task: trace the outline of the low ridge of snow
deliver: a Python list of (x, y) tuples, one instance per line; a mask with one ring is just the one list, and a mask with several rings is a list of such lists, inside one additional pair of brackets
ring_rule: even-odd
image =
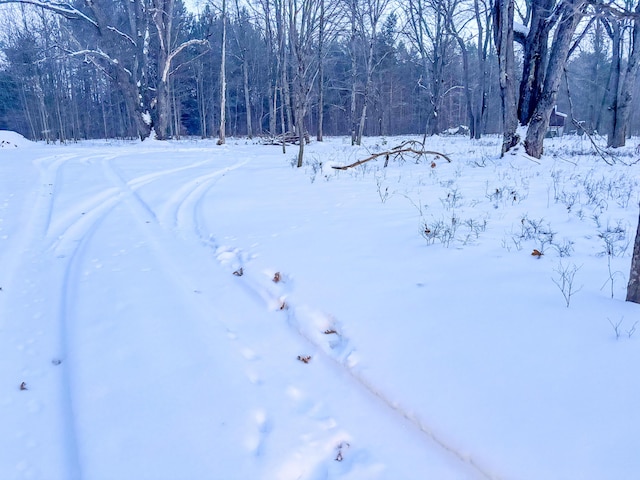
[(0, 130), (0, 148), (7, 149), (20, 148), (24, 148), (32, 145), (33, 143), (25, 138), (25, 137), (15, 132), (11, 131), (4, 130)]

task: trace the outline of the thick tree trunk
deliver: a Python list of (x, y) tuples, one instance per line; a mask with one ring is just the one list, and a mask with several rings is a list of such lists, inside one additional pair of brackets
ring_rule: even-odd
[(144, 111), (140, 101), (138, 87), (132, 84), (129, 73), (120, 68), (116, 68), (116, 82), (123, 94), (127, 108), (133, 117), (138, 136), (143, 140), (149, 137), (151, 130), (151, 126), (150, 115), (148, 111)]
[[(636, 16), (634, 22), (634, 26), (632, 36), (632, 49), (628, 59), (625, 75), (617, 100), (617, 106), (615, 113), (613, 132), (608, 142), (611, 147), (616, 148), (624, 146), (626, 139), (626, 133), (630, 117), (633, 100), (633, 93), (640, 64), (640, 18)], [(636, 15), (640, 16), (640, 1), (635, 10)]]
[(640, 303), (640, 221), (639, 219), (635, 240), (632, 260), (627, 291), (626, 300), (635, 303)]
[(557, 96), (573, 35), (583, 15), (582, 10), (586, 0), (567, 0), (563, 7), (559, 23), (555, 33), (545, 77), (543, 93), (535, 109), (527, 131), (525, 142), (525, 150), (531, 157), (540, 158), (543, 152), (543, 141), (548, 128), (551, 112), (556, 104)]
[(518, 124), (516, 104), (515, 69), (515, 63), (513, 39), (514, 0), (496, 0), (494, 8), (494, 33), (499, 65), (499, 80), (502, 105), (503, 133), (503, 141), (501, 151), (502, 156), (517, 144), (520, 139), (516, 132)]
[(532, 13), (530, 30), (524, 42), (523, 75), (520, 85), (518, 108), (518, 119), (523, 126), (528, 124), (541, 97), (545, 75), (544, 74), (547, 58), (547, 49), (549, 32), (552, 24), (549, 20), (555, 0), (537, 0), (532, 3)]
[(303, 163), (305, 144), (305, 139), (304, 128), (302, 127), (302, 123), (298, 122), (298, 127), (299, 133), (298, 137), (299, 141), (299, 148), (297, 160), (297, 166), (298, 168), (302, 167)]
[(157, 84), (156, 93), (156, 120), (154, 124), (155, 135), (158, 140), (166, 140), (168, 137), (168, 131), (170, 111), (170, 98), (168, 82), (161, 79)]
[(613, 134), (615, 127), (616, 116), (621, 69), (621, 42), (620, 25), (618, 21), (614, 19), (610, 24), (608, 31), (612, 42), (612, 55), (606, 92), (602, 100), (603, 104), (603, 112), (598, 123), (598, 130), (600, 130), (600, 124), (602, 123), (607, 134), (608, 140), (608, 146), (611, 146), (613, 139)]

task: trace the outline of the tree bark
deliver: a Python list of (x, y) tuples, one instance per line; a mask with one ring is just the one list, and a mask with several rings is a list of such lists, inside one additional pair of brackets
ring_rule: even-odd
[(531, 23), (529, 31), (524, 43), (523, 68), (523, 76), (520, 85), (518, 108), (518, 117), (520, 124), (527, 125), (530, 120), (542, 94), (547, 56), (549, 32), (553, 23), (549, 20), (555, 0), (539, 0), (532, 2)]
[(245, 105), (245, 116), (247, 135), (249, 139), (253, 138), (252, 117), (251, 95), (249, 83), (249, 64), (247, 52), (245, 29), (248, 25), (240, 9), (238, 0), (235, 0), (236, 17), (237, 21), (236, 35), (235, 35), (237, 47), (241, 55), (240, 58), (242, 63), (243, 86)]
[(324, 48), (325, 26), (325, 0), (320, 0), (320, 16), (319, 21), (318, 44), (318, 112), (317, 141), (322, 142), (323, 138), (324, 108)]
[(245, 101), (246, 117), (246, 121), (247, 135), (249, 139), (253, 138), (252, 117), (251, 98), (249, 84), (249, 76), (248, 71), (249, 67), (247, 57), (246, 59), (246, 52), (243, 59), (242, 71), (243, 69), (243, 82)]
[(170, 64), (169, 56), (172, 42), (172, 32), (173, 10), (174, 0), (154, 0), (153, 20), (157, 30), (159, 43), (158, 60), (158, 68), (159, 72), (156, 90), (156, 101), (155, 122), (154, 127), (157, 140), (164, 140), (168, 138), (168, 131), (170, 112), (170, 97), (168, 75)]
[(357, 13), (357, 0), (350, 0), (351, 16), (351, 31), (350, 44), (351, 66), (351, 96), (350, 109), (351, 141), (352, 146), (356, 145), (357, 135), (357, 120), (356, 116), (357, 98), (357, 54), (356, 50), (357, 40), (357, 31), (356, 27)]
[(578, 24), (583, 16), (582, 10), (586, 0), (566, 0), (562, 7), (560, 19), (555, 32), (546, 72), (543, 93), (535, 109), (527, 131), (526, 139), (524, 143), (527, 154), (535, 158), (540, 158), (543, 153), (543, 141), (548, 128), (551, 113), (556, 104), (557, 97), (572, 38)]
[(621, 40), (620, 23), (615, 19), (611, 19), (612, 21), (605, 23), (610, 39), (611, 37), (612, 53), (611, 62), (606, 90), (602, 100), (603, 106), (603, 112), (598, 123), (598, 129), (600, 129), (600, 124), (602, 123), (607, 134), (609, 147), (613, 140), (613, 134), (616, 117), (617, 104), (621, 70)]
[[(626, 133), (629, 121), (633, 99), (633, 94), (637, 75), (640, 64), (640, 18), (637, 16), (634, 19), (634, 25), (632, 35), (632, 48), (627, 62), (627, 66), (616, 104), (617, 107), (614, 113), (614, 122), (612, 135), (608, 141), (609, 146), (616, 148), (624, 146), (626, 141)], [(634, 12), (640, 16), (640, 2), (638, 2)]]
[(225, 129), (226, 125), (226, 0), (222, 0), (222, 45), (221, 56), (220, 79), (220, 114), (219, 137), (217, 143), (219, 145), (225, 144), (226, 140), (226, 133)]
[(514, 17), (514, 0), (496, 0), (493, 12), (494, 18), (494, 34), (499, 66), (499, 80), (502, 105), (503, 135), (503, 141), (501, 151), (501, 157), (519, 142), (520, 138), (516, 133), (518, 124), (516, 104), (515, 69), (513, 21)]
[(627, 290), (626, 301), (637, 303), (640, 303), (640, 218), (639, 220), (634, 245), (633, 254)]
[(486, 109), (486, 75), (487, 53), (489, 49), (489, 41), (491, 36), (488, 31), (490, 27), (490, 16), (489, 12), (485, 11), (485, 15), (487, 26), (487, 32), (485, 36), (481, 15), (479, 0), (474, 0), (474, 10), (476, 21), (476, 25), (478, 33), (477, 38), (478, 81), (478, 85), (475, 102), (474, 125), (473, 130), (475, 139), (480, 139), (483, 132), (483, 120)]

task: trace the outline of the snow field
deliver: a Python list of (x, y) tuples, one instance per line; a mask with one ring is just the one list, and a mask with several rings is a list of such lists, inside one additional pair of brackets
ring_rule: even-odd
[[(0, 155), (0, 349), (0, 401), (6, 434), (0, 445), (0, 469), (10, 478), (288, 479), (635, 478), (640, 467), (637, 457), (638, 396), (637, 306), (623, 302), (638, 206), (638, 169), (630, 146), (612, 167), (590, 152), (586, 141), (576, 138), (553, 140), (539, 165), (518, 152), (498, 160), (498, 137), (471, 142), (457, 137), (428, 138), (428, 149), (443, 152), (454, 161), (393, 162), (384, 170), (381, 159), (343, 172), (331, 168), (392, 147), (402, 139), (368, 138), (366, 147), (354, 149), (341, 137), (309, 145), (304, 169), (290, 168), (294, 153), (237, 139), (220, 148), (212, 142), (89, 143), (66, 146), (21, 145)], [(574, 268), (571, 288), (565, 283)]]

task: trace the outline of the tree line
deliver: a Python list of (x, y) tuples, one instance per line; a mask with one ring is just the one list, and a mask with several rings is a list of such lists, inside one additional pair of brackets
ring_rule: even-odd
[[(34, 140), (61, 141), (94, 138), (145, 138), (153, 132), (160, 139), (193, 135), (225, 142), (225, 136), (286, 135), (298, 138), (301, 162), (307, 135), (349, 135), (355, 145), (365, 136), (458, 131), (476, 138), (488, 133), (503, 133), (503, 154), (522, 140), (528, 153), (539, 159), (553, 109), (567, 113), (567, 128), (606, 135), (611, 147), (623, 146), (627, 137), (640, 131), (640, 115), (631, 108), (639, 93), (640, 37), (640, 2), (591, 0), (357, 0), (210, 0), (196, 13), (187, 10), (181, 0), (122, 0), (102, 1), (0, 0), (0, 128), (15, 130)], [(517, 126), (527, 126), (526, 137), (520, 140)]]

